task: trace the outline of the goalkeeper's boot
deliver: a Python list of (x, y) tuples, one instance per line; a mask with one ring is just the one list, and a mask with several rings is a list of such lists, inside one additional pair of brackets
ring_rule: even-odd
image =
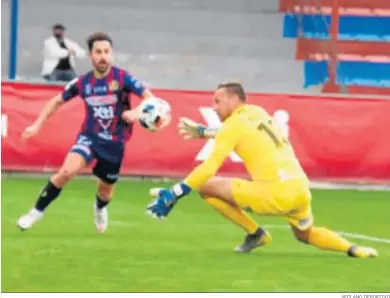
[(261, 229), (263, 228), (259, 228), (256, 232), (252, 234), (248, 234), (245, 238), (244, 242), (239, 246), (235, 248), (235, 252), (245, 253), (249, 252), (258, 247), (266, 245), (271, 242), (272, 238), (270, 234), (265, 230)]
[(36, 210), (38, 209), (33, 208), (25, 215), (19, 218), (17, 222), (17, 227), (23, 231), (28, 229), (32, 227), (32, 225), (41, 219), (43, 215), (43, 212)]
[(99, 208), (94, 203), (94, 220), (96, 228), (99, 233), (103, 233), (107, 230), (108, 224), (108, 214), (107, 207)]
[(353, 246), (348, 250), (348, 256), (352, 257), (363, 258), (368, 258), (377, 257), (378, 255), (377, 251), (373, 248), (369, 247)]

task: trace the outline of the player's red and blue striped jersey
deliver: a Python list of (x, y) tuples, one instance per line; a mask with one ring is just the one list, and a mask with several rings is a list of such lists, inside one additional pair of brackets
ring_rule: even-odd
[(85, 118), (80, 132), (92, 138), (96, 138), (100, 141), (114, 142), (123, 143), (131, 137), (132, 126), (127, 124), (122, 120), (121, 115), (123, 111), (131, 108), (130, 99), (130, 94), (133, 93), (141, 97), (145, 89), (141, 82), (124, 70), (116, 67), (112, 67), (109, 73), (104, 77), (99, 79), (95, 77), (92, 71), (80, 76), (67, 84), (62, 94), (63, 101), (67, 101), (77, 96), (83, 99), (85, 106)]

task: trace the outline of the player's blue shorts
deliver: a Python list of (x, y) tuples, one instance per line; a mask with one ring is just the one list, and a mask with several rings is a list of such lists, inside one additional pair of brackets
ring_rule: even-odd
[(124, 154), (124, 144), (104, 141), (96, 137), (86, 135), (80, 133), (75, 144), (71, 149), (70, 152), (78, 153), (86, 160), (88, 164), (95, 159), (96, 163), (93, 169), (93, 174), (108, 184), (113, 184), (118, 180), (121, 166)]

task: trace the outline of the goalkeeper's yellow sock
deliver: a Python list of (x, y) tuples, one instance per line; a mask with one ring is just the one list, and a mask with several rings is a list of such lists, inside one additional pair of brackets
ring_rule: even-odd
[(312, 227), (311, 232), (309, 238), (309, 243), (312, 245), (324, 250), (330, 250), (342, 252), (347, 252), (353, 246), (349, 241), (342, 237), (338, 234), (328, 229), (320, 227)]
[(237, 225), (244, 229), (247, 233), (252, 234), (256, 232), (259, 227), (259, 225), (250, 217), (243, 211), (239, 208), (232, 205), (222, 200), (215, 198), (210, 197), (205, 199), (205, 201), (214, 208), (220, 213), (232, 222)]

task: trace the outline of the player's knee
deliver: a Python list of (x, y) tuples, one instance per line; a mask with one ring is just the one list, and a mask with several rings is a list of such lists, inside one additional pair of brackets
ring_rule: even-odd
[(210, 192), (210, 187), (208, 183), (206, 181), (206, 183), (202, 185), (199, 189), (199, 191), (198, 191), (200, 196), (204, 199), (210, 196), (211, 195)]
[(111, 200), (113, 193), (113, 185), (111, 185), (99, 183), (98, 187), (97, 194), (101, 200), (107, 201)]
[(232, 196), (231, 187), (231, 181), (227, 179), (216, 177), (214, 177), (210, 179), (200, 187), (199, 192), (200, 196), (203, 198), (213, 197), (222, 198), (229, 198), (229, 200)]
[(58, 172), (53, 178), (58, 185), (63, 185), (70, 181), (77, 173), (77, 172), (70, 170), (66, 168), (61, 168)]
[(199, 192), (200, 197), (203, 199), (207, 199), (208, 197), (206, 194)]
[(305, 244), (308, 244), (310, 236), (311, 228), (304, 230), (300, 230), (294, 227), (292, 227), (293, 233), (297, 240)]
[(108, 201), (110, 201), (112, 197), (112, 191), (106, 190), (98, 189), (97, 194), (101, 200)]

